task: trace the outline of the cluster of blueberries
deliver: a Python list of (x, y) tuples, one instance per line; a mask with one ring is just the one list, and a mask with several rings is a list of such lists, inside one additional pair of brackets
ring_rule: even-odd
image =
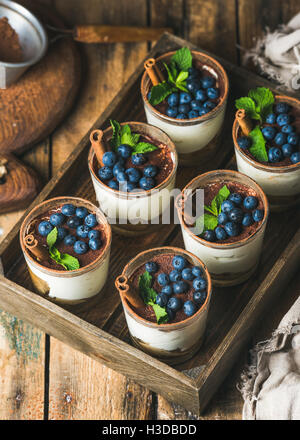
[[(268, 151), (268, 162), (273, 163), (279, 162), (289, 157), (293, 164), (300, 162), (299, 142), (300, 138), (298, 134), (295, 132), (295, 128), (291, 125), (292, 119), (291, 115), (289, 113), (291, 108), (287, 103), (281, 102), (274, 105), (274, 113), (267, 114), (266, 121), (261, 131), (264, 137), (267, 142), (272, 142), (276, 146), (271, 146)], [(249, 137), (243, 136), (238, 138), (237, 142), (242, 149), (247, 149), (251, 147), (251, 138)]]
[(147, 162), (147, 158), (145, 154), (140, 153), (132, 154), (132, 149), (129, 145), (123, 144), (117, 148), (117, 153), (110, 151), (104, 153), (102, 160), (104, 166), (99, 169), (98, 174), (100, 180), (105, 182), (111, 189), (130, 192), (138, 189), (149, 190), (156, 186), (155, 176), (159, 173), (159, 168), (154, 164), (145, 165), (142, 171), (140, 169), (133, 167), (126, 168), (126, 160), (130, 158), (133, 165), (141, 166)]
[[(188, 261), (183, 256), (177, 255), (172, 258), (172, 265), (174, 269), (169, 273), (161, 272), (157, 274), (157, 282), (162, 287), (161, 292), (157, 294), (156, 303), (160, 306), (165, 308), (168, 314), (169, 320), (174, 319), (176, 312), (182, 308), (186, 316), (192, 316), (205, 301), (207, 293), (206, 294), (207, 283), (206, 279), (202, 276), (202, 270), (199, 266), (188, 267), (189, 265)], [(190, 286), (186, 281), (193, 281), (193, 287), (195, 291), (193, 294), (193, 301), (189, 300), (182, 302), (178, 297), (173, 295), (185, 293), (189, 290)], [(159, 268), (158, 263), (151, 261), (145, 264), (146, 271), (153, 275), (158, 272)]]
[(174, 92), (168, 96), (167, 100), (168, 106), (166, 110), (166, 115), (173, 118), (182, 119), (190, 119), (205, 115), (218, 105), (214, 102), (219, 96), (219, 89), (215, 87), (216, 81), (213, 77), (209, 76), (200, 77), (200, 71), (193, 67), (188, 70), (189, 75), (186, 82), (186, 87), (189, 92)]
[(218, 216), (218, 226), (213, 230), (206, 230), (203, 234), (203, 238), (208, 241), (213, 242), (220, 240), (225, 240), (229, 237), (235, 237), (241, 233), (242, 226), (246, 227), (251, 226), (254, 222), (258, 222), (262, 220), (264, 216), (264, 210), (260, 209), (257, 209), (258, 202), (257, 198), (253, 196), (248, 196), (244, 198), (238, 193), (231, 193), (225, 201), (221, 205), (221, 212)]
[[(64, 242), (65, 245), (72, 246), (76, 254), (83, 254), (87, 252), (89, 248), (93, 250), (99, 250), (102, 244), (99, 230), (93, 229), (98, 223), (95, 215), (91, 213), (84, 207), (76, 207), (71, 204), (66, 204), (61, 207), (61, 212), (51, 214), (49, 221), (41, 221), (38, 226), (38, 231), (40, 235), (47, 236), (56, 226), (58, 233), (57, 239)], [(61, 225), (66, 224), (70, 229), (74, 229), (76, 235), (69, 234), (69, 231)], [(83, 239), (88, 239), (88, 243), (82, 240)]]

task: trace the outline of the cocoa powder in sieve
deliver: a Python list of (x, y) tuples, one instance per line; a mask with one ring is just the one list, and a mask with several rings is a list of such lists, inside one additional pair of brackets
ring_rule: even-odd
[(10, 25), (8, 21), (7, 17), (2, 17), (0, 20), (0, 61), (7, 62), (16, 63), (21, 62), (23, 58), (21, 45), (20, 44), (18, 35), (15, 31)]

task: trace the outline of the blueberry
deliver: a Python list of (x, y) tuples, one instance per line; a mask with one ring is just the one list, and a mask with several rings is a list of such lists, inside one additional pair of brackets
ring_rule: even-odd
[(78, 241), (75, 242), (73, 248), (75, 253), (79, 254), (83, 254), (87, 252), (88, 250), (88, 244), (83, 241), (78, 240)]
[(178, 105), (179, 99), (179, 93), (175, 92), (172, 93), (168, 96), (167, 101), (170, 107), (174, 107)]
[(176, 282), (181, 280), (182, 279), (182, 275), (180, 271), (175, 269), (171, 271), (169, 275), (171, 283), (172, 282)]
[(289, 115), (285, 113), (282, 113), (278, 115), (276, 119), (277, 124), (281, 127), (282, 126), (284, 126), (290, 123), (290, 117)]
[(143, 173), (145, 177), (155, 177), (157, 175), (158, 171), (158, 167), (154, 165), (148, 165), (144, 168)]
[(203, 304), (205, 302), (206, 296), (207, 296), (206, 291), (198, 291), (194, 292), (193, 296), (193, 300), (198, 304)]
[(247, 213), (245, 213), (243, 218), (242, 221), (242, 225), (246, 227), (247, 227), (253, 224), (253, 218), (251, 214)]
[(155, 182), (153, 178), (149, 177), (142, 177), (139, 182), (139, 185), (141, 189), (146, 190), (150, 190), (155, 187)]
[(233, 222), (229, 222), (224, 225), (225, 230), (230, 237), (234, 237), (238, 235), (240, 232), (240, 228), (238, 224), (239, 223)]
[(67, 236), (67, 230), (63, 227), (57, 227), (58, 234), (57, 235), (57, 239), (61, 241), (62, 240)]
[(290, 157), (291, 160), (293, 164), (295, 164), (299, 162), (300, 162), (300, 152), (294, 152)]
[(189, 79), (191, 76), (191, 78), (195, 78), (199, 76), (199, 72), (195, 67), (192, 67), (188, 68)]
[(127, 182), (120, 184), (120, 189), (121, 191), (130, 192), (137, 190), (136, 184), (131, 182)]
[(243, 217), (243, 212), (242, 210), (238, 208), (235, 208), (228, 213), (228, 218), (229, 216), (230, 221), (237, 222), (241, 222)]
[(64, 244), (69, 246), (73, 246), (76, 241), (76, 237), (70, 234), (68, 235), (64, 238)]
[(207, 90), (207, 95), (209, 99), (215, 99), (219, 97), (219, 89), (214, 87), (209, 87)]
[(179, 298), (175, 297), (171, 297), (168, 301), (167, 306), (167, 308), (175, 312), (179, 310), (181, 307), (181, 300)]
[(167, 306), (166, 310), (168, 315), (169, 321), (172, 321), (175, 317), (175, 312), (169, 308)]
[(124, 165), (122, 161), (119, 161), (114, 165), (113, 170), (113, 176), (116, 177), (116, 175), (120, 172), (124, 172), (125, 170), (125, 169)]
[(273, 113), (269, 113), (266, 117), (266, 123), (271, 124), (275, 124), (276, 120), (276, 115)]
[(59, 226), (63, 224), (65, 220), (65, 216), (61, 213), (55, 213), (51, 215), (49, 220), (52, 225), (55, 226)]
[(182, 278), (185, 280), (190, 281), (194, 279), (194, 276), (191, 268), (184, 268), (182, 271)]
[(78, 226), (81, 225), (82, 221), (83, 220), (76, 216), (72, 217), (70, 217), (67, 221), (67, 226), (72, 229), (77, 229)]
[(188, 115), (183, 113), (179, 113), (176, 118), (179, 119), (188, 119)]
[(202, 273), (202, 269), (200, 267), (196, 266), (195, 265), (192, 269), (192, 272), (195, 278), (196, 276), (197, 278), (201, 277)]
[(257, 222), (262, 220), (264, 216), (264, 211), (260, 209), (257, 209), (252, 212), (252, 216), (254, 221)]
[(203, 102), (207, 100), (207, 96), (206, 92), (202, 89), (200, 89), (196, 91), (195, 95), (195, 99), (201, 102)]
[(274, 163), (281, 161), (283, 159), (283, 155), (281, 149), (276, 147), (271, 147), (268, 152), (268, 156), (269, 162)]
[(87, 238), (90, 231), (90, 228), (88, 226), (84, 225), (81, 225), (77, 227), (76, 232), (77, 236), (80, 238)]
[(202, 116), (208, 113), (210, 111), (202, 106), (200, 110), (199, 111), (199, 116)]
[(183, 308), (185, 315), (190, 316), (194, 315), (196, 313), (197, 309), (197, 308), (194, 302), (189, 300), (185, 302), (184, 303)]
[(216, 81), (213, 77), (207, 76), (205, 77), (201, 80), (202, 87), (205, 89), (209, 89), (208, 88), (214, 87), (214, 86), (216, 82)]
[(174, 283), (173, 284), (173, 288), (174, 294), (178, 294), (187, 292), (189, 290), (189, 286), (187, 282), (181, 280)]
[(89, 239), (93, 239), (100, 238), (100, 234), (101, 235), (99, 230), (89, 230), (88, 237)]
[(116, 174), (116, 178), (119, 183), (127, 182), (128, 178), (126, 172), (124, 171), (120, 171)]
[(115, 190), (119, 190), (119, 187), (118, 182), (114, 181), (116, 180), (111, 180), (108, 182), (108, 186), (113, 189)]
[(108, 151), (104, 153), (102, 159), (104, 166), (113, 167), (117, 161), (117, 156), (115, 152), (111, 151)]
[(143, 165), (147, 160), (147, 159), (144, 154), (140, 153), (137, 153), (132, 156), (131, 160), (134, 165)]
[(201, 291), (206, 289), (207, 284), (206, 280), (202, 277), (198, 277), (194, 279), (193, 284), (193, 288), (197, 291)]
[(170, 281), (169, 277), (166, 273), (162, 272), (160, 273), (159, 273), (157, 277), (157, 281), (160, 285), (164, 287), (164, 286), (168, 285)]
[(178, 110), (178, 114), (188, 114), (189, 110), (190, 112), (191, 106), (188, 104), (181, 104), (180, 106), (179, 104)]
[(282, 113), (288, 113), (290, 109), (290, 106), (286, 103), (282, 102), (275, 104), (275, 111), (277, 114)]
[(155, 303), (157, 304), (161, 307), (165, 307), (167, 304), (169, 299), (167, 295), (163, 293), (159, 293), (161, 294), (157, 294)]
[(112, 168), (105, 166), (103, 167), (101, 167), (98, 171), (98, 175), (101, 180), (109, 180), (113, 178), (113, 172)]
[(177, 118), (176, 117), (178, 113), (178, 111), (177, 107), (168, 107), (166, 111), (166, 115), (173, 118)]
[(281, 149), (282, 151), (283, 156), (286, 157), (290, 157), (293, 152), (293, 146), (290, 144), (284, 144)]
[(158, 271), (158, 267), (157, 263), (150, 261), (145, 264), (145, 268), (148, 273), (152, 274), (157, 272)]
[(292, 133), (288, 135), (287, 139), (287, 143), (292, 144), (290, 145), (296, 146), (298, 143), (299, 139), (299, 135), (295, 133)]
[(192, 98), (190, 94), (191, 93), (185, 92), (180, 92), (179, 97), (179, 104), (187, 104), (191, 102)]
[(285, 133), (279, 132), (281, 133), (277, 133), (274, 140), (276, 144), (280, 146), (286, 143), (287, 141), (287, 135)]
[(75, 214), (76, 209), (74, 205), (70, 204), (66, 204), (62, 206), (61, 211), (63, 215), (67, 216), (71, 216)]
[(187, 80), (186, 87), (187, 88), (189, 92), (194, 93), (199, 89), (201, 88), (201, 84), (199, 80), (194, 78), (189, 79), (191, 80)]
[(240, 148), (243, 149), (249, 149), (252, 143), (251, 138), (246, 136), (242, 136), (237, 138), (237, 142)]
[(290, 133), (294, 132), (294, 127), (292, 125), (288, 124), (286, 125), (284, 125), (281, 129), (282, 132), (285, 133), (289, 134)]
[(226, 232), (225, 229), (220, 226), (217, 226), (215, 230), (216, 238), (219, 240), (226, 240), (227, 236), (228, 237)]
[(129, 182), (136, 183), (140, 180), (141, 176), (141, 172), (137, 169), (132, 167), (133, 168), (128, 168), (126, 171), (127, 177), (128, 175)]
[(275, 127), (270, 126), (266, 126), (261, 129), (263, 135), (266, 140), (270, 140), (274, 139), (275, 135), (276, 135), (276, 131)]
[(248, 210), (252, 210), (256, 208), (258, 204), (258, 201), (256, 197), (252, 196), (246, 196), (243, 203), (244, 208)]
[(206, 101), (203, 105), (204, 109), (209, 111), (213, 110), (216, 106), (216, 103), (211, 101)]
[(221, 207), (221, 211), (226, 214), (230, 213), (228, 212), (230, 211), (236, 207), (234, 203), (230, 200), (229, 201), (228, 199), (223, 202), (222, 201)]
[(227, 214), (226, 214), (222, 212), (218, 215), (218, 223), (222, 225), (223, 225), (229, 221)]
[(95, 227), (98, 223), (97, 219), (96, 218), (95, 214), (90, 214), (85, 217), (84, 223), (91, 228)]
[(89, 240), (89, 248), (94, 251), (97, 250), (99, 250), (101, 247), (102, 243), (101, 239), (97, 238), (93, 238)]
[(161, 293), (162, 293), (169, 296), (173, 294), (173, 289), (172, 285), (167, 285), (163, 287), (161, 291)]
[(203, 237), (206, 241), (213, 242), (216, 240), (216, 236), (214, 231), (212, 230), (208, 230), (203, 233)]
[(76, 216), (83, 219), (87, 214), (88, 216), (88, 210), (84, 207), (77, 207), (75, 213)]
[(198, 100), (192, 100), (190, 104), (190, 105), (193, 111), (194, 110), (195, 110), (199, 112), (199, 111), (201, 108), (201, 102)]
[(243, 197), (238, 193), (231, 193), (228, 198), (228, 200), (232, 201), (235, 205), (239, 206), (241, 205), (243, 201)]
[(199, 112), (195, 110), (192, 110), (188, 112), (188, 118), (191, 119), (199, 117)]
[(125, 159), (127, 159), (131, 156), (133, 149), (129, 145), (125, 144), (121, 144), (118, 148), (117, 150), (119, 155), (120, 156)]
[(187, 259), (180, 255), (177, 255), (173, 257), (172, 261), (172, 265), (175, 269), (180, 270), (181, 270), (185, 268), (187, 264)]

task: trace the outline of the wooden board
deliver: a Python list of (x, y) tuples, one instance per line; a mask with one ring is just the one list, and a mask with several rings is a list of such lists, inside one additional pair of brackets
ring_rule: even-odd
[[(80, 316), (76, 316), (50, 303), (16, 284), (30, 287), (23, 260), (21, 256), (17, 238), (18, 226), (8, 237), (0, 252), (3, 258), (7, 277), (15, 281), (1, 280), (1, 290), (0, 305), (13, 313), (18, 313), (51, 334), (105, 364), (176, 401), (196, 412), (200, 409), (199, 399), (203, 408), (231, 367), (241, 347), (250, 335), (256, 321), (265, 307), (291, 275), (295, 268), (292, 263), (297, 255), (298, 248), (293, 244), (292, 237), (297, 225), (297, 219), (294, 212), (289, 212), (283, 223), (282, 216), (272, 216), (267, 233), (265, 248), (260, 269), (256, 279), (237, 288), (217, 289), (212, 306), (205, 344), (200, 354), (181, 368), (188, 369), (198, 366), (205, 365), (196, 378), (190, 378), (180, 371), (162, 364), (128, 345), (128, 336), (117, 293), (113, 288), (104, 309), (101, 304), (93, 310)], [(88, 147), (88, 133), (68, 160), (36, 200), (34, 205), (41, 200), (64, 193), (75, 194), (94, 200), (94, 195), (85, 164)], [(131, 240), (121, 238), (113, 251), (109, 284), (112, 288), (114, 278), (129, 258), (141, 250), (156, 245), (169, 244), (182, 245), (181, 236), (178, 228), (164, 226), (161, 233), (150, 236), (138, 244)], [(139, 94), (138, 84), (142, 69), (141, 64), (125, 87), (96, 123), (95, 127), (106, 127), (110, 117), (121, 119), (140, 119), (143, 115)], [(231, 81), (236, 87), (233, 91), (232, 99), (259, 83), (257, 77), (222, 61), (228, 71)], [(219, 157), (220, 163), (213, 166), (224, 166), (232, 153), (232, 145), (230, 136), (232, 116), (229, 112), (224, 136), (229, 140), (223, 144), (228, 146)], [(186, 43), (174, 37), (165, 36), (153, 51), (152, 56)], [(199, 172), (199, 170), (183, 170), (180, 177), (180, 186)], [(278, 239), (286, 221), (290, 222), (291, 227), (287, 234), (283, 235), (284, 239)], [(276, 259), (290, 242), (280, 260)], [(79, 180), (74, 184), (73, 176), (80, 176)], [(80, 337), (74, 338), (74, 328)], [(17, 259), (15, 266), (8, 270)], [(232, 301), (228, 305), (228, 297)], [(294, 259), (287, 263), (292, 256)]]
[[(69, 38), (62, 38), (54, 43), (50, 41), (48, 51), (41, 61), (32, 67), (14, 84), (7, 89), (0, 89), (0, 146), (2, 153), (9, 152), (19, 153), (26, 150), (49, 134), (65, 117), (73, 102), (77, 92), (80, 80), (80, 69), (79, 54), (73, 41)], [(43, 24), (47, 23), (61, 27), (63, 22), (48, 9), (31, 0), (23, 0), (22, 4), (32, 10), (41, 20)]]

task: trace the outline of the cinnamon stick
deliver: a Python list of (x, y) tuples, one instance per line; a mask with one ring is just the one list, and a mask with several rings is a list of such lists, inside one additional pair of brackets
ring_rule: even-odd
[(243, 109), (238, 109), (235, 116), (238, 122), (242, 132), (244, 136), (249, 136), (249, 135), (252, 130), (252, 124), (251, 119), (247, 115), (245, 110)]
[(101, 130), (93, 130), (90, 135), (90, 140), (92, 147), (94, 151), (99, 164), (100, 164), (102, 168), (104, 165), (102, 160), (103, 156), (106, 151), (106, 149), (103, 140), (103, 131)]
[(125, 297), (126, 299), (133, 307), (138, 308), (145, 307), (145, 304), (141, 298), (138, 291), (132, 283), (129, 283), (129, 281), (126, 276), (121, 276), (116, 279), (116, 280), (115, 284), (119, 292), (120, 296)]
[(154, 58), (150, 58), (146, 60), (144, 64), (145, 69), (151, 81), (153, 86), (155, 86), (159, 84), (161, 82), (159, 72), (158, 74), (158, 69), (156, 65), (156, 62)]
[(49, 259), (49, 255), (47, 249), (39, 243), (37, 239), (31, 234), (28, 234), (24, 239), (24, 243), (26, 248), (35, 256), (38, 261), (48, 260)]

